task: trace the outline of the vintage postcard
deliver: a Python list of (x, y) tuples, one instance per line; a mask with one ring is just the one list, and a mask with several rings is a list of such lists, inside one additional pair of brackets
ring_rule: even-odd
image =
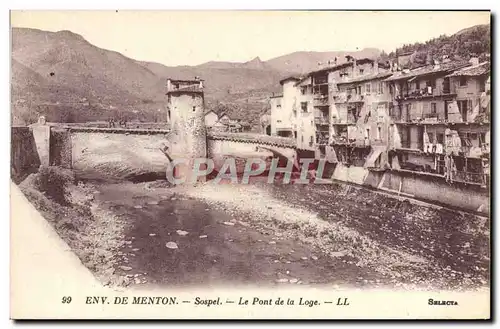
[(490, 249), (491, 12), (485, 11), (11, 11), (11, 293), (11, 319), (490, 319)]

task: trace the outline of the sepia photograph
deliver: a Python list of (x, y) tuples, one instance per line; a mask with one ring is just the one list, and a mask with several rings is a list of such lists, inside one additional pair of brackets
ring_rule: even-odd
[(490, 229), (491, 33), (490, 11), (103, 11), (44, 11), (14, 10), (10, 12), (10, 194), (10, 293), (11, 319), (490, 319), (491, 249)]

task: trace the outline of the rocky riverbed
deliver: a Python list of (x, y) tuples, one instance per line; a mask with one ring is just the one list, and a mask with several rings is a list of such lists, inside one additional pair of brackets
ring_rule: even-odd
[[(171, 187), (160, 181), (141, 183), (86, 180), (65, 187), (71, 203), (63, 206), (72, 210), (71, 202), (87, 207), (89, 213), (87, 221), (61, 225), (60, 215), (52, 215), (51, 221), (83, 261), (104, 284), (133, 287), (195, 285), (211, 286), (228, 285), (312, 285), (323, 284), (354, 287), (397, 287), (409, 289), (469, 289), (487, 286), (489, 281), (489, 219), (443, 209), (427, 207), (407, 201), (344, 185), (275, 185), (256, 182), (250, 185), (218, 184), (205, 183), (195, 187)], [(45, 213), (61, 211), (46, 208)]]

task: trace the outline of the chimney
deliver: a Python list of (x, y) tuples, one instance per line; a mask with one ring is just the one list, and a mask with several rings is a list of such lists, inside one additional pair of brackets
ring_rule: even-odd
[(379, 73), (379, 65), (377, 60), (375, 60), (374, 63), (374, 73), (377, 74)]
[(437, 60), (433, 60), (434, 64), (434, 68), (432, 69), (436, 70), (440, 69), (440, 62)]
[(428, 53), (427, 52), (426, 59), (426, 65), (432, 65), (433, 63), (431, 55)]
[(167, 79), (167, 91), (171, 91), (172, 90), (172, 86), (171, 79)]
[(471, 57), (469, 61), (469, 63), (470, 63), (474, 66), (475, 66), (479, 64), (479, 59), (476, 57)]

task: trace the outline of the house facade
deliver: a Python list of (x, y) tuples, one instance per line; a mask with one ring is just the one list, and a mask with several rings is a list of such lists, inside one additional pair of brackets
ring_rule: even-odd
[[(297, 114), (286, 125), (296, 127), (296, 141), (298, 149), (314, 152), (315, 159), (373, 171), (391, 171), (423, 175), (449, 182), (485, 187), (489, 181), (490, 119), (490, 62), (480, 63), (474, 58), (466, 62), (438, 61), (413, 69), (401, 69), (402, 65), (378, 62), (368, 58), (358, 59), (348, 57), (346, 62), (310, 72), (299, 80), (293, 80), (282, 83), (284, 95), (272, 101), (276, 112)], [(285, 87), (293, 97), (285, 98)], [(281, 119), (276, 115), (273, 123)]]
[(213, 127), (215, 124), (219, 119), (218, 115), (213, 111), (212, 112), (211, 110), (206, 113), (205, 114), (205, 124), (207, 127)]
[(301, 79), (297, 77), (292, 76), (279, 81), (282, 87), (283, 93), (282, 95), (274, 95), (270, 98), (271, 112), (271, 135), (294, 138), (297, 138), (297, 118), (298, 96), (298, 90), (296, 87), (296, 83)]
[(479, 63), (473, 58), (471, 62), (461, 63), (451, 62), (431, 65), (407, 72), (402, 72), (387, 79), (390, 85), (391, 95), (394, 99), (394, 106), (391, 115), (393, 121), (392, 130), (392, 142), (389, 146), (391, 150), (390, 154), (391, 170), (401, 170), (415, 172), (425, 175), (434, 175), (447, 181), (486, 186), (489, 180), (490, 92), (486, 87), (490, 72), (489, 63)]
[(238, 118), (231, 118), (228, 114), (224, 112), (219, 115), (213, 111), (209, 111), (205, 113), (205, 124), (207, 129), (217, 131), (242, 132), (251, 130), (251, 126), (249, 123)]

